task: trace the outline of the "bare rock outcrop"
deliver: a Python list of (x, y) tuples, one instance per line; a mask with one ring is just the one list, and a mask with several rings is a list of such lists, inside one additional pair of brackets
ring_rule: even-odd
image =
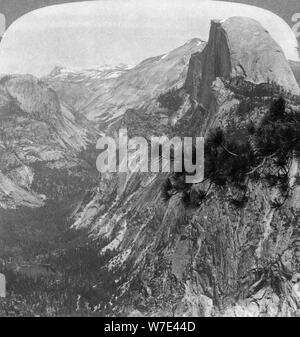
[[(166, 174), (132, 174), (127, 177), (121, 193), (117, 193), (119, 178), (115, 175), (102, 181), (97, 194), (76, 217), (75, 227), (88, 227), (96, 237), (105, 238), (108, 242), (103, 251), (114, 247), (114, 255), (106, 268), (117, 271), (121, 277), (117, 280), (118, 290), (111, 304), (111, 314), (132, 315), (137, 312), (149, 316), (298, 316), (300, 307), (299, 286), (299, 255), (296, 250), (299, 240), (299, 210), (296, 181), (293, 177), (300, 176), (296, 162), (289, 168), (294, 191), (279, 210), (271, 206), (279, 191), (262, 181), (247, 181), (247, 203), (242, 207), (236, 207), (231, 200), (240, 192), (229, 186), (209, 186), (209, 182), (193, 186), (194, 191), (211, 189), (201, 206), (187, 207), (182, 192), (170, 191), (170, 199), (166, 202), (160, 193)], [(270, 103), (276, 94), (274, 90), (280, 87), (291, 95), (299, 95), (299, 88), (284, 54), (265, 29), (255, 21), (247, 18), (232, 18), (222, 22), (212, 22), (210, 38), (203, 52), (199, 51), (191, 57), (184, 88), (192, 103), (188, 113), (189, 117), (180, 129), (187, 134), (194, 129), (196, 134), (205, 133), (217, 127), (230, 132), (235, 139), (242, 138), (250, 121), (258, 123), (268, 111)], [(255, 104), (249, 104), (250, 96)], [(115, 192), (115, 198), (111, 192), (112, 187)]]
[(76, 118), (67, 108), (61, 105), (56, 92), (48, 87), (46, 83), (30, 75), (9, 75), (0, 77), (0, 204), (1, 208), (15, 208), (19, 206), (34, 207), (39, 207), (43, 205), (46, 197), (37, 193), (32, 190), (35, 173), (33, 166), (41, 164), (58, 169), (62, 168), (73, 167), (78, 164), (77, 154), (85, 148), (88, 138), (88, 130), (77, 123)]
[(269, 33), (256, 21), (252, 19), (243, 17), (233, 17), (223, 21), (212, 21), (209, 39), (208, 43), (204, 51), (204, 59), (202, 71), (202, 78), (201, 91), (199, 99), (206, 107), (211, 103), (211, 83), (218, 77), (222, 77), (226, 79), (241, 77), (250, 82), (256, 84), (274, 82), (282, 87), (287, 91), (295, 95), (300, 93), (299, 87), (289, 64), (285, 57), (284, 53), (280, 47), (273, 39)]

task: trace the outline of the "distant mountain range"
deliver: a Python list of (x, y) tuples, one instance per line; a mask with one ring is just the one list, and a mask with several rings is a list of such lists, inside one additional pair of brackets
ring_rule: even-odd
[(57, 68), (45, 79), (57, 92), (62, 101), (70, 105), (91, 120), (101, 123), (107, 123), (111, 120), (115, 120), (124, 114), (128, 109), (147, 105), (157, 98), (158, 95), (174, 87), (181, 87), (185, 80), (191, 54), (204, 48), (205, 43), (199, 39), (196, 38), (189, 41), (182, 46), (166, 54), (150, 58), (144, 61), (132, 68), (124, 66), (116, 67), (91, 71), (88, 70), (76, 72), (65, 70), (57, 71)]
[[(88, 228), (97, 239), (104, 238), (109, 242), (101, 249), (102, 255), (110, 251), (114, 254), (106, 268), (120, 274), (116, 296), (110, 304), (110, 315), (149, 316), (265, 316), (264, 312), (271, 316), (294, 316), (299, 305), (298, 257), (294, 256), (299, 236), (297, 226), (300, 195), (299, 183), (295, 183), (292, 194), (279, 213), (269, 206), (278, 190), (257, 181), (245, 182), (247, 193), (247, 205), (234, 207), (230, 201), (232, 197), (239, 198), (243, 192), (229, 187), (212, 187), (208, 181), (191, 188), (190, 193), (197, 195), (199, 189), (210, 191), (206, 199), (195, 207), (187, 206), (182, 181), (171, 174), (167, 185), (163, 185), (167, 175), (155, 174), (128, 173), (121, 175), (104, 176), (97, 196), (86, 201), (86, 205), (75, 217), (74, 229)], [(101, 108), (106, 109), (100, 97), (109, 97), (117, 104), (111, 108), (116, 114), (105, 116), (110, 123), (116, 115), (121, 119), (121, 125), (129, 128), (134, 135), (148, 137), (154, 134), (165, 135), (206, 135), (219, 127), (237, 142), (242, 142), (251, 123), (257, 128), (268, 111), (270, 103), (275, 97), (286, 96), (289, 107), (299, 112), (297, 101), (299, 87), (289, 64), (282, 51), (266, 30), (254, 20), (236, 17), (222, 22), (213, 20), (208, 43), (193, 40), (169, 54), (147, 60), (115, 79), (119, 86), (109, 88), (115, 95), (95, 95), (93, 103), (83, 109), (84, 114), (91, 107), (89, 118), (101, 118)], [(283, 280), (282, 287), (290, 290), (284, 292), (283, 306), (279, 306), (279, 296), (274, 287), (267, 281), (261, 282), (258, 277), (252, 275), (253, 268), (273, 268), (271, 262), (279, 257), (282, 264), (279, 268), (281, 274), (287, 270), (295, 281)], [(182, 70), (174, 72), (170, 64), (186, 57), (186, 50), (195, 52), (191, 55), (188, 66), (186, 62), (181, 62)], [(293, 171), (288, 172), (291, 183), (299, 173), (299, 165), (293, 160)], [(290, 228), (289, 235), (282, 227), (282, 213), (286, 216)], [(167, 202), (161, 191), (162, 184), (168, 196)], [(275, 169), (272, 160), (264, 167)], [(292, 64), (296, 77), (299, 64)], [(116, 193), (114, 198), (101, 198)], [(121, 93), (130, 93), (129, 98)]]
[[(110, 275), (108, 296), (101, 297), (102, 315), (132, 316), (296, 316), (300, 308), (299, 255), (296, 248), (299, 238), (299, 162), (293, 155), (287, 164), (281, 157), (274, 159), (274, 153), (265, 155), (257, 144), (255, 137), (268, 116), (271, 102), (284, 96), (286, 106), (279, 100), (278, 107), (299, 114), (299, 63), (289, 63), (281, 49), (266, 30), (257, 21), (244, 17), (235, 17), (222, 21), (212, 21), (208, 42), (195, 38), (166, 54), (149, 58), (132, 68), (124, 65), (83, 70), (56, 68), (41, 80), (32, 76), (10, 75), (0, 77), (0, 211), (1, 255), (18, 262), (21, 256), (29, 256), (33, 261), (58, 260), (76, 246), (57, 239), (70, 227), (79, 233), (88, 233), (98, 245), (96, 257), (105, 255), (105, 265), (91, 265), (92, 269), (105, 271), (101, 277), (94, 275), (72, 294), (73, 311), (81, 304), (90, 314), (98, 309), (95, 299), (106, 281), (104, 275)], [(210, 172), (221, 172), (220, 176), (210, 176), (202, 183), (186, 186), (181, 174), (151, 173), (99, 174), (94, 166), (97, 155), (95, 144), (100, 135), (108, 134), (114, 137), (120, 127), (128, 128), (130, 136), (204, 136), (210, 140), (206, 153)], [(68, 279), (69, 260), (59, 272)], [(251, 158), (255, 165), (244, 167)], [(265, 177), (256, 174), (260, 169), (265, 173)], [(52, 214), (51, 222), (44, 214)], [(282, 196), (287, 189), (290, 193)]]

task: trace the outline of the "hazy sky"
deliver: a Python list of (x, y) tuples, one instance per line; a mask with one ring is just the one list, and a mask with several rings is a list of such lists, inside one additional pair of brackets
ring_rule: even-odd
[(135, 64), (148, 57), (162, 54), (184, 43), (189, 39), (197, 37), (207, 40), (211, 18), (221, 19), (233, 16), (248, 16), (260, 21), (284, 50), (288, 58), (298, 60), (297, 43), (295, 36), (286, 22), (271, 12), (255, 7), (225, 2), (198, 0), (104, 0), (102, 1), (80, 2), (48, 7), (34, 11), (24, 16), (11, 25), (5, 34), (0, 47), (0, 73), (31, 73), (38, 76), (47, 74), (57, 65), (69, 67), (80, 67), (85, 68), (103, 64), (116, 64), (120, 63)]

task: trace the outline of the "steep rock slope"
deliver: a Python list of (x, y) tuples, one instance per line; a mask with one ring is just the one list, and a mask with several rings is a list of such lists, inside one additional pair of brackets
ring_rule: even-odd
[(110, 87), (115, 80), (131, 67), (124, 65), (120, 65), (116, 67), (112, 67), (107, 65), (108, 66), (97, 67), (90, 69), (71, 69), (60, 67), (55, 67), (51, 73), (47, 76), (44, 79), (57, 93), (61, 102), (63, 102), (72, 110), (80, 111), (81, 107), (85, 105), (89, 98), (95, 94), (100, 87)]
[[(57, 94), (43, 81), (31, 76), (14, 75), (0, 77), (0, 263), (1, 273), (5, 274), (8, 287), (7, 298), (1, 302), (0, 316), (69, 315), (76, 310), (76, 297), (72, 292), (80, 293), (85, 279), (91, 280), (89, 272), (99, 274), (97, 270), (86, 266), (92, 261), (93, 243), (88, 244), (89, 240), (87, 233), (80, 231), (75, 232), (70, 229), (69, 217), (77, 206), (88, 196), (92, 194), (97, 182), (97, 172), (94, 159), (90, 159), (90, 142), (95, 143), (97, 133), (93, 126), (84, 117), (73, 112), (60, 102)], [(88, 261), (84, 264), (89, 271), (83, 275), (77, 271), (70, 270), (77, 267), (82, 271), (81, 259), (84, 254)], [(108, 292), (92, 288), (99, 294)], [(63, 261), (66, 257), (67, 268)], [(78, 254), (77, 258), (70, 256)], [(97, 250), (94, 255), (97, 258)]]
[[(86, 202), (75, 216), (74, 228), (88, 228), (95, 237), (104, 238), (109, 243), (101, 249), (103, 253), (111, 250), (114, 254), (107, 268), (116, 272), (120, 277), (116, 280), (118, 289), (110, 304), (110, 313), (118, 315), (235, 316), (294, 316), (299, 314), (300, 303), (299, 284), (299, 163), (293, 159), (288, 170), (291, 193), (279, 209), (272, 206), (280, 197), (278, 189), (259, 180), (251, 179), (244, 181), (247, 193), (247, 202), (239, 208), (232, 202), (232, 198), (239, 198), (241, 191), (230, 185), (221, 187), (206, 181), (191, 187), (191, 193), (207, 190), (206, 199), (196, 205), (187, 204), (183, 192), (173, 175), (169, 175), (168, 202), (160, 191), (168, 175), (138, 173), (125, 175), (103, 175), (95, 196)], [(233, 18), (223, 22), (212, 22), (211, 34), (206, 49), (191, 58), (186, 80), (179, 90), (190, 96), (190, 105), (185, 111), (184, 123), (179, 121), (181, 134), (205, 134), (219, 126), (234, 139), (243, 140), (250, 122), (258, 126), (268, 111), (271, 100), (287, 92), (288, 105), (299, 113), (299, 109), (291, 99), (291, 95), (299, 94), (299, 89), (286, 59), (269, 34), (256, 22), (247, 18)], [(261, 168), (273, 171), (275, 165), (271, 158), (264, 158)], [(169, 133), (161, 129), (162, 134), (174, 135), (174, 129)], [(137, 127), (135, 135), (144, 135), (142, 131)], [(145, 129), (148, 121), (142, 120)], [(245, 44), (250, 42), (251, 49)], [(126, 125), (126, 113), (123, 120)]]
[[(109, 69), (108, 72), (103, 72), (99, 78), (93, 81), (92, 90), (89, 88), (84, 90), (84, 99), (80, 100), (80, 104), (75, 103), (75, 109), (88, 118), (99, 123), (101, 129), (105, 130), (107, 126), (113, 121), (120, 118), (129, 108), (138, 108), (150, 105), (157, 96), (174, 87), (182, 87), (185, 80), (189, 62), (191, 56), (194, 52), (201, 51), (204, 47), (206, 43), (196, 38), (189, 41), (182, 46), (166, 54), (150, 58), (142, 62), (133, 68), (127, 69), (124, 66), (119, 69)], [(57, 83), (60, 83), (58, 87), (63, 86), (69, 83), (69, 79), (63, 78), (59, 76), (51, 74), (47, 79), (56, 91)], [(61, 99), (68, 102), (72, 105), (71, 100), (59, 89), (58, 91)], [(86, 87), (86, 80), (83, 85)]]
[(299, 86), (300, 86), (300, 62), (290, 61), (289, 61), (291, 68), (297, 81)]
[(38, 194), (31, 189), (35, 175), (34, 165), (42, 164), (54, 169), (75, 167), (78, 163), (77, 154), (85, 148), (92, 135), (92, 128), (84, 124), (78, 124), (76, 117), (65, 107), (61, 105), (56, 93), (43, 82), (31, 76), (3, 76), (0, 80), (0, 149), (1, 153), (0, 166), (1, 173), (0, 194), (1, 206), (5, 208), (13, 208), (21, 206), (37, 207), (43, 205), (47, 196)]
[(268, 32), (255, 20), (238, 17), (233, 17), (223, 22), (217, 21), (212, 21), (209, 42), (205, 51), (205, 67), (202, 75), (203, 79), (201, 90), (201, 101), (206, 107), (210, 102), (210, 84), (217, 77), (223, 77), (226, 79), (239, 77), (256, 84), (271, 82), (275, 82), (293, 94), (299, 95), (299, 88), (288, 62), (285, 57), (283, 52), (279, 46), (272, 38)]

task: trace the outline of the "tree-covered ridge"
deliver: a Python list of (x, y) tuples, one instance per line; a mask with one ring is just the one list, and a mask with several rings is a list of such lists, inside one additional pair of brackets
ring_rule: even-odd
[(291, 191), (289, 172), (294, 159), (300, 160), (300, 113), (286, 104), (286, 100), (282, 97), (273, 100), (268, 111), (257, 126), (251, 120), (247, 125), (243, 137), (233, 137), (230, 133), (218, 127), (211, 131), (205, 141), (205, 181), (209, 181), (209, 189), (195, 191), (190, 184), (185, 184), (181, 173), (171, 174), (172, 178), (168, 177), (162, 188), (162, 192), (165, 199), (174, 194), (174, 189), (183, 192), (184, 200), (190, 203), (198, 204), (205, 199), (212, 185), (220, 187), (230, 186), (235, 188), (239, 191), (238, 198), (232, 199), (232, 203), (240, 208), (248, 201), (248, 181), (262, 181), (267, 183), (269, 187), (277, 187), (281, 193), (272, 203), (272, 207), (280, 207), (289, 196)]

